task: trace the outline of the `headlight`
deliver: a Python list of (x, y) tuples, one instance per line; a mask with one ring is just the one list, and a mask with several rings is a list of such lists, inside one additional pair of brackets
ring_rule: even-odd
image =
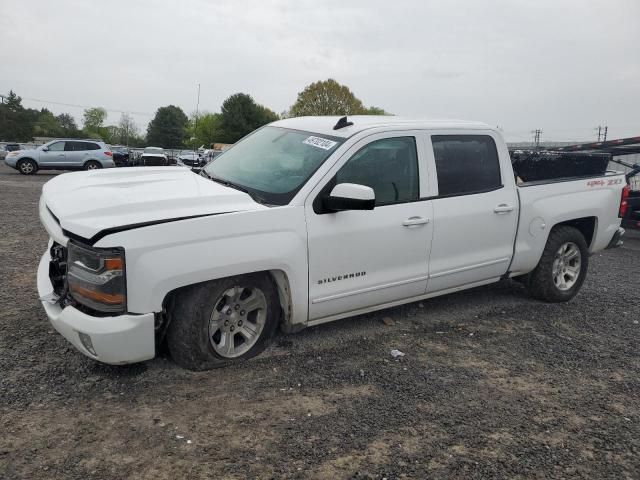
[(67, 281), (70, 293), (76, 301), (86, 306), (101, 312), (126, 312), (126, 286), (124, 249), (120, 248), (104, 249), (81, 246), (71, 241), (68, 243), (67, 274)]
[(12, 151), (14, 152), (9, 152), (7, 155), (7, 157), (12, 157), (17, 156), (19, 152), (17, 151)]

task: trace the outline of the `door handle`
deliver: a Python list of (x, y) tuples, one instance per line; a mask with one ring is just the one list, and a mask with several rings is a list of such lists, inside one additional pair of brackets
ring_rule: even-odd
[(506, 204), (500, 204), (494, 208), (494, 213), (499, 214), (509, 213), (510, 212), (514, 210), (514, 207), (510, 205)]
[(65, 156), (65, 154), (58, 154), (58, 156)]
[(412, 216), (403, 221), (402, 224), (403, 226), (408, 227), (425, 224), (428, 224), (431, 220), (428, 218), (417, 216)]

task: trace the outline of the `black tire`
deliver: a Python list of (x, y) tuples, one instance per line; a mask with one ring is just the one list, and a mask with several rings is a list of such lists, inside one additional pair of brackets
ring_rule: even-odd
[[(207, 282), (189, 287), (177, 293), (168, 311), (170, 321), (167, 333), (167, 345), (174, 360), (178, 365), (191, 370), (206, 370), (250, 359), (263, 351), (270, 343), (278, 325), (280, 316), (280, 307), (278, 293), (270, 277), (263, 274), (248, 274)], [(236, 287), (242, 287), (253, 293), (255, 288), (261, 291), (266, 301), (265, 317), (264, 324), (255, 342), (245, 353), (233, 358), (223, 356), (214, 349), (215, 335), (210, 338), (210, 321), (215, 308), (218, 312), (227, 311), (219, 309), (220, 302), (226, 302), (225, 293)], [(240, 335), (238, 330), (231, 338), (235, 339)], [(227, 305), (231, 311), (231, 305)]]
[(101, 169), (103, 168), (101, 163), (97, 161), (93, 160), (88, 160), (84, 165), (84, 170), (94, 170)]
[[(534, 297), (547, 302), (565, 302), (573, 298), (579, 291), (585, 279), (588, 270), (589, 256), (588, 248), (584, 237), (578, 229), (568, 226), (558, 226), (551, 231), (541, 258), (536, 268), (528, 275), (527, 282), (530, 292)], [(564, 289), (559, 288), (554, 280), (554, 263), (561, 247), (568, 244), (574, 244), (580, 251), (580, 265), (576, 280), (570, 288)]]
[(22, 159), (17, 162), (17, 168), (20, 173), (24, 175), (32, 175), (36, 173), (38, 169), (37, 163), (31, 159)]

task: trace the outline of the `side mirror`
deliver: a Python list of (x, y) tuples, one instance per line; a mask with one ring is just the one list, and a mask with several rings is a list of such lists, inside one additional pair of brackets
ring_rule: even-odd
[(41, 149), (45, 152), (49, 151), (49, 148), (45, 146)]
[(375, 206), (375, 194), (372, 188), (367, 186), (349, 183), (342, 183), (336, 185), (332, 190), (329, 196), (324, 198), (324, 207), (328, 210), (334, 212), (350, 210), (373, 210)]

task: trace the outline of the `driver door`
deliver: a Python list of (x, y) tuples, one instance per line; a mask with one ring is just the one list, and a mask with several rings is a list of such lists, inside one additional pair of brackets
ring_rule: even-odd
[[(309, 319), (311, 323), (345, 316), (348, 312), (384, 304), (424, 294), (427, 286), (428, 264), (433, 225), (432, 200), (421, 200), (421, 191), (426, 192), (427, 185), (425, 156), (420, 132), (402, 131), (373, 135), (355, 144), (337, 163), (308, 199), (305, 208), (308, 232), (309, 278)], [(360, 210), (329, 212), (323, 209), (323, 199), (337, 183), (351, 183), (370, 186), (376, 195), (376, 207), (372, 210)]]
[(66, 164), (65, 141), (58, 141), (52, 143), (47, 146), (48, 151), (41, 150), (39, 157), (38, 163), (42, 166), (63, 166)]

